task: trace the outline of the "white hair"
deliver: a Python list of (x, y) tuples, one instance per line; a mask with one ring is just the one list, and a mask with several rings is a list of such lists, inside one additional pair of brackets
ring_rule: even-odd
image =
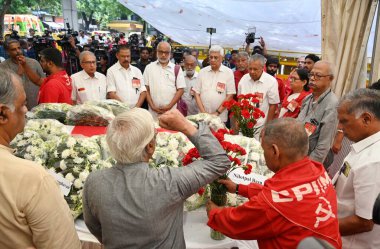
[(83, 59), (86, 55), (89, 55), (93, 57), (94, 58), (96, 58), (94, 54), (95, 53), (93, 53), (90, 51), (84, 51), (80, 53), (79, 58), (80, 63), (82, 63)]
[(316, 64), (313, 66), (317, 65), (322, 64), (327, 66), (328, 70), (328, 74), (332, 76), (334, 76), (334, 65), (331, 63), (325, 60), (321, 60), (314, 63)]
[(155, 133), (154, 122), (152, 115), (147, 110), (139, 108), (134, 108), (130, 110), (119, 114), (109, 125), (107, 129), (106, 140), (110, 150), (111, 156), (118, 162), (124, 164), (129, 164), (143, 161), (146, 155), (146, 151), (145, 149), (148, 144), (153, 138)]
[(19, 76), (13, 72), (9, 70), (0, 68), (0, 103), (6, 105), (13, 113), (15, 109), (14, 103), (16, 99), (18, 96), (16, 89), (15, 83), (17, 79), (20, 83), (22, 81), (21, 80)]
[(220, 54), (223, 58), (224, 54), (224, 50), (223, 47), (222, 47), (219, 45), (212, 45), (209, 50), (209, 54), (211, 52), (216, 52), (220, 53)]

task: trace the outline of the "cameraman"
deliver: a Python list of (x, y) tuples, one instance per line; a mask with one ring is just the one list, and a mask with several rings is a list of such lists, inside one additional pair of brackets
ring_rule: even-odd
[[(257, 45), (253, 47), (252, 55), (256, 54), (260, 54), (266, 57), (267, 57), (267, 51), (265, 42), (263, 38), (261, 36), (259, 42), (260, 45)], [(245, 51), (248, 53), (250, 53), (250, 44), (255, 42), (251, 38), (250, 40), (249, 33), (246, 39), (246, 44)]]
[[(1, 68), (8, 69), (16, 73), (21, 77), (26, 94), (27, 100), (27, 107), (29, 110), (38, 104), (37, 101), (40, 83), (31, 81), (27, 76), (28, 72), (26, 71), (29, 70), (40, 77), (44, 77), (45, 76), (41, 67), (39, 63), (35, 59), (27, 58), (23, 55), (19, 41), (13, 39), (9, 39), (5, 42), (4, 46), (9, 56), (9, 58), (2, 63), (0, 65)], [(25, 64), (28, 69), (26, 70), (23, 64)]]

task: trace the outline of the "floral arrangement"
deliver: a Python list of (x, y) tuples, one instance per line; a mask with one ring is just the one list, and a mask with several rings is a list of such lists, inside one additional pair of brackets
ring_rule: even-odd
[(156, 148), (151, 160), (149, 162), (149, 166), (158, 168), (167, 166), (172, 167), (182, 167), (182, 159), (187, 152), (194, 146), (183, 133), (178, 132), (176, 133), (162, 132), (158, 132), (156, 139)]
[(110, 111), (116, 116), (121, 113), (126, 111), (130, 109), (128, 105), (120, 101), (112, 99), (105, 99), (107, 100), (95, 101), (89, 101), (85, 104), (97, 106), (101, 107)]
[(247, 94), (245, 95), (238, 95), (237, 97), (238, 101), (232, 99), (223, 103), (223, 106), (227, 108), (230, 112), (230, 118), (232, 115), (235, 119), (241, 132), (245, 136), (250, 137), (254, 137), (254, 136), (258, 129), (258, 127), (255, 128), (258, 119), (262, 117), (264, 119), (265, 115), (260, 109), (256, 107), (259, 102), (259, 100), (255, 94)]
[(67, 114), (67, 124), (71, 125), (86, 126), (107, 126), (115, 117), (113, 113), (109, 110), (98, 106), (87, 104), (79, 105), (72, 108)]
[(215, 131), (220, 129), (224, 129), (226, 128), (225, 124), (221, 121), (220, 117), (206, 113), (201, 113), (194, 115), (190, 115), (186, 117), (188, 120), (194, 124), (197, 128), (200, 122), (205, 122), (211, 129)]
[[(231, 167), (224, 175), (219, 178), (222, 179), (226, 179), (228, 176), (228, 174), (239, 167), (244, 169), (245, 174), (250, 174), (252, 170), (252, 165), (248, 164), (242, 164), (239, 157), (246, 155), (246, 150), (237, 144), (231, 143), (225, 140), (225, 135), (233, 133), (234, 132), (227, 129), (220, 129), (216, 132), (213, 132), (213, 134), (218, 140), (223, 148), (226, 152), (231, 162)], [(192, 148), (184, 157), (182, 162), (184, 166), (188, 165), (195, 160), (200, 160), (201, 158), (199, 153), (196, 148)], [(218, 183), (217, 180), (210, 184), (211, 190), (213, 193), (225, 195), (227, 191), (225, 185)], [(204, 189), (201, 189), (200, 192), (204, 192)]]
[(33, 118), (40, 119), (55, 119), (61, 122), (61, 123), (65, 123), (67, 113), (72, 107), (71, 105), (63, 103), (46, 103), (38, 105), (31, 110), (33, 114)]

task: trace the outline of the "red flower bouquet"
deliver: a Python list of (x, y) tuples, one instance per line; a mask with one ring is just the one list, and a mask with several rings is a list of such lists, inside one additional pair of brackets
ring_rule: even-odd
[(238, 124), (238, 126), (243, 135), (249, 137), (254, 137), (258, 129), (254, 127), (256, 125), (257, 121), (260, 117), (265, 117), (265, 115), (260, 109), (255, 106), (259, 103), (259, 100), (255, 94), (247, 94), (245, 95), (238, 95), (237, 97), (238, 101), (233, 99), (229, 101), (225, 101), (222, 106), (226, 107), (230, 112), (230, 117), (233, 116)]

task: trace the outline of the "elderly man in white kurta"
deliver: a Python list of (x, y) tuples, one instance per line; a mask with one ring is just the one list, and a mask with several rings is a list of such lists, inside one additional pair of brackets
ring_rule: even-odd
[(130, 65), (131, 57), (131, 50), (126, 46), (122, 45), (118, 47), (116, 55), (118, 62), (107, 70), (107, 97), (111, 99), (115, 99), (128, 104), (130, 108), (137, 107), (141, 107), (146, 97), (146, 90), (143, 77), (141, 71), (136, 67)]
[(88, 51), (84, 51), (79, 55), (80, 64), (83, 69), (82, 71), (76, 73), (71, 76), (72, 82), (72, 99), (74, 104), (82, 104), (87, 101), (96, 100), (102, 100), (106, 99), (107, 90), (106, 89), (106, 78), (103, 74), (96, 72), (96, 57), (92, 52)]
[[(183, 94), (186, 85), (183, 73), (179, 66), (177, 66), (170, 61), (171, 48), (169, 43), (165, 42), (160, 42), (157, 47), (157, 61), (153, 62), (146, 66), (144, 73), (144, 79), (147, 90), (147, 99), (149, 106), (149, 110), (153, 117), (156, 119), (158, 115), (162, 114), (167, 111), (176, 108), (178, 100), (180, 99)], [(176, 68), (178, 73), (176, 74)]]
[(248, 65), (248, 69), (249, 73), (243, 76), (239, 83), (238, 88), (238, 94), (257, 94), (259, 101), (258, 108), (265, 113), (265, 118), (260, 118), (257, 122), (256, 127), (261, 127), (267, 122), (274, 119), (277, 106), (280, 102), (278, 90), (278, 85), (277, 81), (274, 77), (263, 71), (265, 63), (265, 57), (259, 54), (256, 54), (250, 57)]
[(227, 122), (227, 116), (228, 112), (224, 106), (223, 108), (223, 103), (232, 99), (233, 95), (236, 94), (233, 71), (222, 64), (224, 55), (224, 51), (222, 47), (218, 45), (212, 45), (209, 54), (210, 65), (202, 69), (201, 70), (198, 75), (197, 83), (194, 89), (196, 101), (200, 112), (220, 116), (222, 122)]
[(195, 69), (198, 64), (196, 59), (193, 55), (189, 55), (185, 57), (184, 62), (184, 68), (186, 87), (184, 91), (182, 98), (185, 102), (187, 106), (187, 115), (193, 115), (198, 114), (199, 111), (196, 102), (194, 95), (195, 95), (194, 89), (197, 80), (198, 74)]

